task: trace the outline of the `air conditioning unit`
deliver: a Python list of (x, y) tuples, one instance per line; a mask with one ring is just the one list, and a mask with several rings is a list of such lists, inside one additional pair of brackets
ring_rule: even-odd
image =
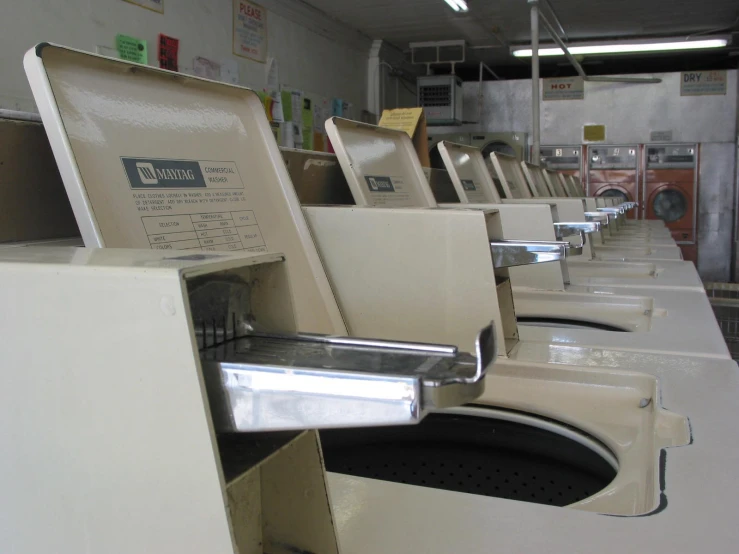
[(418, 105), (424, 109), (427, 125), (458, 125), (462, 123), (462, 80), (455, 75), (445, 75), (443, 76), (425, 76), (417, 78)]

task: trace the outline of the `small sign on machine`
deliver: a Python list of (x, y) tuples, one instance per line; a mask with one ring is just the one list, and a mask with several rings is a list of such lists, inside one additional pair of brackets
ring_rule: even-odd
[(727, 95), (727, 70), (716, 70), (714, 71), (686, 72), (681, 72), (680, 92), (681, 96), (721, 95)]
[(580, 100), (584, 99), (584, 81), (582, 77), (568, 77), (564, 78), (543, 79), (543, 101), (562, 100)]

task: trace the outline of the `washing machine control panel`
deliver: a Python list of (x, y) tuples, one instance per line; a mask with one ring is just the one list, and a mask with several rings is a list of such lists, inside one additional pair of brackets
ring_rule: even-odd
[(617, 169), (637, 169), (637, 164), (638, 148), (634, 145), (626, 146), (593, 146), (589, 148), (589, 167), (594, 170)]
[(582, 146), (568, 146), (544, 146), (540, 148), (540, 158), (543, 165), (550, 169), (580, 169), (582, 150)]
[(647, 146), (647, 168), (652, 169), (686, 168), (689, 169), (695, 168), (697, 157), (697, 146), (693, 144), (688, 145), (682, 144), (663, 144), (665, 145)]

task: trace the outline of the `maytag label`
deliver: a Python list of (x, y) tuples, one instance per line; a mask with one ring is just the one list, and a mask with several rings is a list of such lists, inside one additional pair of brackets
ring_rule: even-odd
[(461, 182), (462, 186), (465, 191), (473, 191), (477, 190), (475, 185), (473, 181), (468, 179), (462, 179)]
[(160, 159), (122, 157), (121, 161), (132, 189), (183, 188), (243, 188), (243, 183), (240, 178), (236, 164), (231, 162)]
[(391, 178), (386, 176), (365, 176), (365, 179), (368, 185), (370, 192), (396, 192), (392, 182)]

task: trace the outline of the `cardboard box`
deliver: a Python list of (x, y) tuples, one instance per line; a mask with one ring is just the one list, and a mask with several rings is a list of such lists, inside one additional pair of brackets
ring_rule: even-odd
[(41, 123), (0, 118), (0, 242), (10, 242), (75, 237), (80, 235), (70, 204), (44, 129)]

